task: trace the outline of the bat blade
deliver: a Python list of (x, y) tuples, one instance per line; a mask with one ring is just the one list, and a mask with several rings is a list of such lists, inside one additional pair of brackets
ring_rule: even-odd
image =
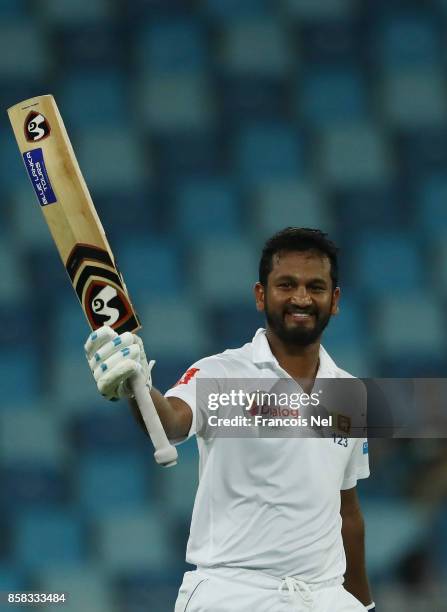
[(7, 110), (27, 172), (60, 255), (90, 326), (94, 330), (106, 323), (119, 333), (139, 330), (140, 323), (117, 265), (79, 166), (60, 113), (52, 95), (44, 95), (21, 102)]

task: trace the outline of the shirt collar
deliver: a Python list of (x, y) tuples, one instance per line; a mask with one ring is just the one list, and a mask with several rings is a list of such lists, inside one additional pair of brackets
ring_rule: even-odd
[[(278, 365), (278, 361), (271, 351), (270, 346), (266, 337), (266, 330), (263, 328), (258, 328), (252, 341), (253, 359), (254, 364), (269, 363)], [(335, 363), (324, 348), (324, 347), (320, 345), (319, 358), (319, 368), (317, 374), (317, 378), (330, 378), (335, 377), (338, 369)]]

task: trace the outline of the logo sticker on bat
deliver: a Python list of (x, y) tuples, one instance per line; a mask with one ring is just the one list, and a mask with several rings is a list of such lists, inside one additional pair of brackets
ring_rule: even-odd
[(51, 130), (48, 122), (45, 117), (41, 114), (35, 111), (31, 111), (28, 115), (25, 121), (25, 136), (28, 142), (36, 142), (41, 140), (45, 138), (50, 134)]
[(66, 264), (67, 271), (92, 329), (96, 329), (105, 324), (110, 326), (119, 333), (126, 331), (133, 331), (139, 328), (139, 322), (128, 297), (120, 275), (107, 251), (98, 248), (90, 245), (77, 244), (71, 252)]

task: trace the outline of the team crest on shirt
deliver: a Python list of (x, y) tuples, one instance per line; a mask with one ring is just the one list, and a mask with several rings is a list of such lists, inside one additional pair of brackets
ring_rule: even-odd
[(335, 413), (331, 413), (332, 421), (335, 425), (334, 429), (339, 432), (345, 435), (349, 435), (351, 431), (351, 418), (345, 415), (333, 412)]

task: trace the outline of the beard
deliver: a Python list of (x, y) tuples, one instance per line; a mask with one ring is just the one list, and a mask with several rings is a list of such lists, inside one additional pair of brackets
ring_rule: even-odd
[[(327, 326), (331, 317), (330, 309), (323, 313), (313, 307), (304, 309), (290, 305), (285, 307), (282, 312), (272, 312), (269, 308), (266, 301), (264, 310), (267, 322), (269, 327), (280, 340), (286, 345), (297, 347), (305, 347), (314, 343), (318, 340)], [(314, 319), (314, 325), (310, 327), (299, 325), (288, 326), (285, 319), (286, 315), (297, 312), (313, 315)]]

